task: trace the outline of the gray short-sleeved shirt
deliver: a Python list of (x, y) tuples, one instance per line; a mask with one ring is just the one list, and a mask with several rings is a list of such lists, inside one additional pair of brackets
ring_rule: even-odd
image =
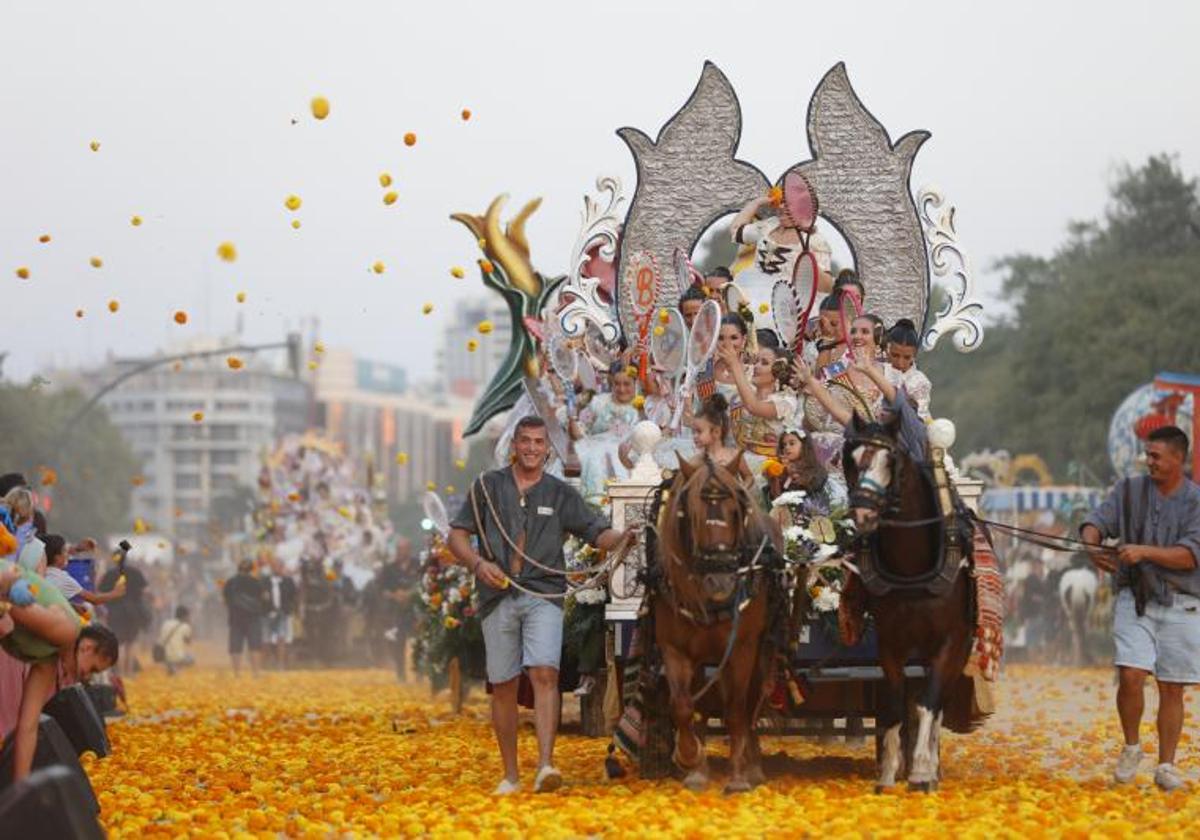
[[(1188, 549), (1199, 565), (1190, 570), (1168, 570), (1150, 563), (1139, 564), (1154, 584), (1152, 590), (1155, 600), (1168, 605), (1172, 602), (1172, 590), (1200, 596), (1200, 487), (1188, 480), (1169, 496), (1163, 496), (1148, 476), (1138, 476), (1117, 482), (1103, 503), (1089, 514), (1083, 523), (1095, 526), (1104, 538), (1115, 538), (1126, 544), (1138, 544), (1165, 547), (1180, 546)], [(1114, 577), (1114, 584), (1117, 589), (1130, 585), (1129, 569), (1122, 566)]]
[[(609, 525), (607, 517), (587, 505), (578, 492), (561, 480), (546, 474), (521, 497), (510, 466), (485, 473), (472, 483), (466, 501), (451, 522), (452, 527), (466, 531), (480, 537), (480, 556), (497, 563), (511, 577), (513, 551), (497, 526), (492, 510), (500, 519), (510, 539), (519, 545), (520, 534), (525, 534), (524, 553), (546, 567), (564, 570), (563, 546), (569, 533), (592, 544)], [(544, 593), (558, 593), (566, 590), (566, 577), (539, 569), (526, 560), (515, 580), (528, 590)], [(499, 599), (515, 589), (498, 590), (477, 579), (481, 615), (486, 615)]]

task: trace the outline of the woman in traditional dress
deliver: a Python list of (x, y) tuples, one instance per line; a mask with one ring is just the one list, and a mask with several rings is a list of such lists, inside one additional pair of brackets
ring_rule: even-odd
[(796, 398), (789, 392), (780, 389), (774, 366), (777, 360), (786, 358), (783, 351), (763, 345), (759, 350), (749, 374), (733, 348), (719, 349), (718, 356), (733, 375), (740, 402), (740, 411), (733, 416), (735, 440), (746, 452), (748, 464), (756, 475), (767, 458), (775, 455), (780, 434), (787, 423), (791, 422), (797, 408)]
[(789, 281), (793, 276), (796, 260), (806, 248), (814, 254), (818, 268), (818, 291), (829, 292), (833, 286), (831, 271), (831, 248), (818, 232), (806, 233), (798, 228), (784, 202), (779, 202), (777, 213), (758, 220), (758, 212), (776, 207), (775, 199), (769, 194), (747, 203), (731, 222), (731, 238), (737, 245), (753, 245), (755, 249), (754, 263), (737, 274), (735, 281), (752, 300), (769, 301), (773, 285), (781, 277)]
[(812, 431), (813, 442), (821, 462), (827, 466), (840, 469), (840, 459), (845, 427), (855, 412), (865, 421), (877, 420), (886, 396), (879, 383), (888, 384), (883, 367), (878, 360), (884, 336), (882, 323), (870, 314), (855, 319), (850, 328), (850, 348), (843, 357), (814, 374), (803, 361), (796, 365), (798, 384), (805, 392), (804, 411), (805, 423)]
[(909, 319), (903, 318), (898, 320), (888, 332), (887, 353), (888, 363), (886, 374), (888, 381), (896, 388), (903, 387), (909, 400), (914, 401), (916, 405), (918, 416), (927, 423), (931, 420), (930, 407), (932, 385), (927, 376), (917, 368), (915, 361), (919, 340), (915, 324)]
[(576, 421), (571, 421), (569, 428), (581, 466), (581, 493), (588, 502), (597, 503), (606, 493), (605, 483), (610, 478), (623, 478), (628, 475), (618, 452), (620, 445), (639, 418), (639, 409), (633, 405), (638, 391), (633, 371), (618, 361), (608, 374), (610, 392), (596, 395)]

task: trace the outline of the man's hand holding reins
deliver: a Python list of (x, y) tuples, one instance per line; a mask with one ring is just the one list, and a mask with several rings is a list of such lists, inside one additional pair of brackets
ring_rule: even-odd
[(475, 576), (485, 583), (494, 588), (501, 589), (507, 587), (507, 578), (503, 571), (497, 564), (478, 558), (478, 562), (474, 567), (474, 572)]
[(1080, 530), (1081, 540), (1089, 546), (1094, 546), (1095, 550), (1088, 548), (1088, 554), (1094, 565), (1100, 570), (1111, 573), (1116, 573), (1118, 562), (1114, 555), (1102, 549), (1100, 531), (1094, 525), (1086, 524)]

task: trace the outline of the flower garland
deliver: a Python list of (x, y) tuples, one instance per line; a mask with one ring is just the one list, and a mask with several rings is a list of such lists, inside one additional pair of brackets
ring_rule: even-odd
[(785, 556), (790, 564), (803, 570), (796, 584), (802, 584), (808, 596), (807, 620), (817, 620), (837, 638), (837, 617), (845, 584), (847, 568), (852, 568), (845, 558), (856, 535), (855, 526), (846, 507), (832, 509), (827, 515), (820, 513), (820, 504), (802, 489), (779, 494), (772, 502), (772, 508), (786, 508), (794, 524), (784, 529)]
[(450, 661), (457, 657), (465, 675), (482, 678), (484, 661), (482, 627), (478, 616), (473, 577), (464, 566), (440, 563), (441, 552), (434, 549), (427, 561), (419, 583), (419, 603), (415, 606), (418, 620), (415, 654), (418, 669), (429, 677), (435, 687), (445, 684)]

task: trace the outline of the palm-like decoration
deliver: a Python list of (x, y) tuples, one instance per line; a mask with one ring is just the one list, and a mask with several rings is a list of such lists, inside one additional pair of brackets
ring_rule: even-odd
[(546, 301), (566, 277), (545, 280), (533, 267), (524, 228), (526, 220), (540, 207), (541, 198), (531, 200), (501, 230), (500, 211), (509, 196), (501, 195), (494, 199), (482, 216), (460, 213), (452, 214), (451, 218), (465, 225), (482, 245), (486, 260), (479, 261), (484, 285), (497, 291), (505, 299), (512, 322), (511, 342), (506, 356), (476, 405), (464, 435), (474, 434), (492, 417), (511, 408), (521, 396), (524, 377), (538, 378), (539, 370), (535, 337), (526, 328), (527, 319), (539, 319)]

